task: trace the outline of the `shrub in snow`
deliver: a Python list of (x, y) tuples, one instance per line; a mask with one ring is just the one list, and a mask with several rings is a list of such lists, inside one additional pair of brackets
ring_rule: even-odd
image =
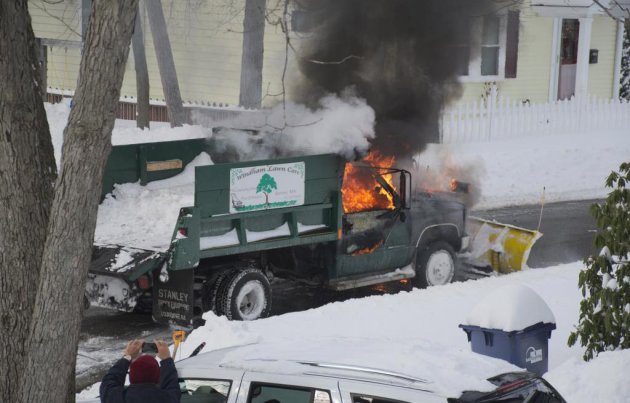
[(585, 347), (584, 359), (588, 361), (601, 351), (630, 348), (630, 258), (629, 254), (630, 244), (630, 163), (625, 163), (620, 166), (620, 172), (614, 172), (606, 179), (606, 186), (612, 189), (603, 205), (596, 204), (592, 208), (592, 213), (597, 221), (597, 225), (601, 229), (595, 239), (595, 245), (603, 251), (597, 257), (591, 256), (585, 260), (586, 268), (579, 274), (579, 284), (584, 298), (581, 302), (579, 322), (575, 331), (570, 334), (568, 343), (571, 347), (579, 340), (581, 345)]

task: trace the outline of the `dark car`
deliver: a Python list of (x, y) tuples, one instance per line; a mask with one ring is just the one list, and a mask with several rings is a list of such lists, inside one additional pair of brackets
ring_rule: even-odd
[(565, 399), (545, 380), (530, 372), (512, 372), (499, 375), (488, 379), (492, 384), (497, 386), (497, 390), (490, 392), (486, 392), (468, 391), (464, 392), (460, 398), (454, 399), (448, 399), (448, 403), (480, 403), (487, 402), (518, 403), (566, 403)]

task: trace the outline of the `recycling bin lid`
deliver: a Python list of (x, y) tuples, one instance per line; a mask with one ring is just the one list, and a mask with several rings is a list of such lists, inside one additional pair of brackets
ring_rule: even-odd
[(501, 330), (505, 332), (522, 331), (541, 324), (553, 324), (555, 329), (555, 316), (544, 300), (533, 290), (529, 287), (521, 284), (511, 284), (498, 289), (484, 297), (470, 312), (460, 327), (465, 326)]

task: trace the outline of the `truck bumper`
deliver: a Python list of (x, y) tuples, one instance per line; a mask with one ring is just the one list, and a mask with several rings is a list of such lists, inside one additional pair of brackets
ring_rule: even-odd
[(93, 249), (92, 258), (85, 290), (85, 295), (91, 305), (127, 312), (133, 311), (137, 305), (139, 297), (145, 293), (148, 289), (141, 290), (135, 281), (142, 276), (148, 274), (162, 263), (164, 259), (164, 253), (116, 245), (95, 245)]

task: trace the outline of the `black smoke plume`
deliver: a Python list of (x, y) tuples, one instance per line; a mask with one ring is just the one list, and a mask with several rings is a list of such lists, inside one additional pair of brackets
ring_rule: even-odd
[(461, 87), (457, 80), (462, 52), (457, 46), (468, 42), (470, 17), (492, 13), (496, 3), (483, 0), (296, 0), (301, 24), (310, 28), (301, 41), (298, 60), (303, 79), (293, 87), (293, 98), (308, 105), (314, 105), (326, 93), (342, 94), (350, 88), (359, 96), (365, 98), (376, 113), (376, 137), (373, 141), (373, 147), (385, 154), (406, 159), (421, 151), (427, 143), (439, 141), (438, 126), (440, 111), (449, 101), (461, 96)]

